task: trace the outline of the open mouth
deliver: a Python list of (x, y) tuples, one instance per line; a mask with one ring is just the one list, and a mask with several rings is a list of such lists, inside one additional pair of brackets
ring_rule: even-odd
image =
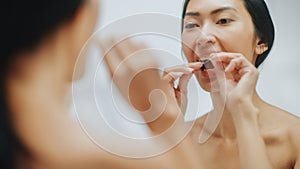
[(203, 65), (199, 70), (200, 76), (201, 76), (205, 78), (212, 78), (216, 75), (215, 74), (213, 70), (215, 68), (211, 60), (207, 58), (200, 58), (202, 59), (197, 59), (196, 62), (202, 62), (203, 64)]
[(214, 69), (214, 66), (210, 59), (201, 59), (203, 60), (199, 61), (203, 63), (203, 65), (200, 69), (203, 71), (209, 70), (210, 69)]

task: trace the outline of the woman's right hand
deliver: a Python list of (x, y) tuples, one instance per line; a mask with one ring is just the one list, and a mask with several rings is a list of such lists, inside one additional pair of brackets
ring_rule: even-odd
[[(202, 67), (203, 63), (201, 62), (193, 62), (195, 63), (184, 64), (186, 65), (181, 65), (169, 68), (164, 69), (163, 80), (165, 80), (169, 85), (169, 92), (176, 98), (178, 106), (181, 108), (181, 113), (185, 113), (187, 106), (188, 99), (187, 96), (187, 86), (189, 81), (194, 73), (198, 71)], [(178, 85), (174, 87), (174, 82), (179, 79)]]

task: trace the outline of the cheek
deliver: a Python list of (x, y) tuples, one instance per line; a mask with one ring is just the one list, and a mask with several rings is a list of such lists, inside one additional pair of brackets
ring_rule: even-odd
[(194, 53), (191, 47), (186, 45), (182, 44), (182, 47), (185, 57), (188, 61), (189, 62), (193, 62), (193, 53)]
[(182, 48), (186, 58), (188, 61), (189, 62), (193, 62), (194, 60), (194, 53), (196, 37), (198, 36), (197, 33), (197, 31), (188, 32), (184, 31), (182, 34)]
[(253, 41), (253, 34), (248, 32), (244, 32), (238, 33), (240, 32), (234, 32), (236, 33), (232, 33), (222, 36), (223, 37), (219, 39), (219, 41), (224, 51), (225, 52), (240, 53), (244, 55), (249, 61), (252, 61), (253, 59), (254, 54)]

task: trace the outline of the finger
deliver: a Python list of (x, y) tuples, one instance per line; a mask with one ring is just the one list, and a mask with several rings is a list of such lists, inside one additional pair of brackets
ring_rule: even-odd
[(236, 53), (221, 52), (219, 53), (215, 53), (211, 54), (211, 59), (216, 62), (221, 62), (225, 65), (228, 65), (233, 59), (238, 58), (244, 58), (242, 54)]
[(117, 55), (116, 51), (112, 49), (112, 43), (109, 41), (104, 42), (102, 41), (98, 41), (98, 43), (102, 51), (104, 56), (104, 60), (107, 65), (109, 71), (111, 75), (113, 75), (119, 65), (121, 61), (120, 60), (117, 56)]
[(230, 64), (228, 63), (232, 62), (230, 61), (236, 57), (229, 55), (225, 55), (222, 53), (214, 53), (216, 54), (212, 54), (211, 57), (210, 57), (213, 62), (221, 62), (226, 64)]
[(179, 106), (180, 106), (181, 110), (182, 113), (185, 114), (187, 106), (187, 87), (188, 83), (192, 76), (192, 74), (185, 74), (180, 77), (178, 86), (175, 90), (174, 92)]
[(181, 72), (171, 72), (167, 74), (163, 77), (163, 80), (167, 81), (169, 83), (174, 83), (174, 81), (175, 81), (183, 75), (183, 73)]
[(240, 80), (242, 76), (239, 72), (240, 71), (235, 69), (232, 73), (232, 75), (235, 81), (236, 82), (240, 81)]
[(241, 62), (240, 64), (241, 61), (237, 59), (233, 59), (233, 61), (232, 59), (230, 63), (229, 63), (225, 69), (225, 72), (229, 73), (227, 72), (233, 72), (236, 68), (238, 70), (240, 66)]
[(134, 44), (132, 40), (128, 39), (127, 42), (129, 47), (132, 52), (134, 52), (146, 49), (148, 48), (146, 44), (142, 42), (135, 43)]
[(253, 70), (255, 69), (254, 67), (246, 58), (242, 57), (238, 57), (233, 59), (232, 59), (230, 63), (227, 66), (225, 70), (226, 74), (231, 73), (233, 77), (236, 82), (240, 81), (241, 78), (247, 73), (251, 72), (252, 68)]
[(242, 76), (243, 75), (249, 72), (250, 70), (246, 68), (243, 68), (239, 70), (238, 73), (238, 74)]
[(223, 53), (212, 54), (212, 61), (213, 59), (216, 65), (221, 65), (218, 67), (223, 68), (221, 69), (225, 71), (225, 75), (227, 79), (231, 79), (237, 82), (238, 81), (241, 79), (241, 74), (240, 76), (239, 71), (243, 66), (247, 66), (249, 64), (246, 62), (246, 58), (242, 55), (238, 53), (231, 53), (221, 52)]
[(195, 70), (199, 70), (203, 65), (203, 62), (192, 62), (194, 63), (190, 63), (186, 65), (186, 67), (191, 68)]
[(245, 58), (239, 57), (240, 58), (236, 58), (232, 60), (226, 68), (225, 71), (230, 72), (235, 70), (239, 70), (244, 68), (248, 68), (251, 69), (255, 67)]
[(203, 63), (201, 62), (194, 62), (196, 63), (192, 63), (184, 65), (175, 66), (170, 68), (166, 68), (164, 71), (164, 75), (169, 73), (172, 72), (181, 72), (185, 74), (189, 74), (194, 72), (193, 71), (200, 69), (203, 65)]
[(217, 58), (218, 59), (224, 63), (228, 63), (228, 64), (234, 59), (241, 59), (242, 62), (241, 62), (243, 66), (253, 66), (253, 64), (245, 58), (242, 54), (238, 53), (230, 53), (222, 52), (220, 53), (212, 54), (213, 56), (213, 58)]
[(191, 74), (194, 70), (195, 69), (184, 67), (171, 67), (173, 68), (168, 68), (164, 70), (164, 76), (173, 72), (180, 72), (184, 74)]
[(187, 86), (192, 76), (192, 74), (185, 74), (180, 77), (178, 87), (182, 94), (186, 94), (187, 92)]
[(243, 56), (241, 53), (236, 53), (224, 52), (220, 52), (218, 53), (213, 53), (212, 52), (211, 57), (219, 57), (225, 59), (231, 59)]
[(119, 55), (122, 60), (136, 52), (140, 51), (141, 50), (147, 49), (147, 46), (143, 43), (138, 43), (138, 44), (133, 42), (130, 38), (126, 38), (120, 41), (115, 43), (115, 48)]
[(125, 39), (121, 41), (118, 41), (112, 40), (113, 42), (113, 48), (116, 52), (120, 60), (123, 60), (130, 55), (135, 52), (134, 48), (129, 39)]
[(241, 54), (237, 53), (232, 53), (222, 52), (220, 53), (215, 53), (211, 55), (213, 60), (216, 62), (222, 62), (225, 67), (226, 67), (225, 72), (230, 72), (234, 70), (234, 69), (241, 68), (241, 67), (249, 65), (246, 58)]

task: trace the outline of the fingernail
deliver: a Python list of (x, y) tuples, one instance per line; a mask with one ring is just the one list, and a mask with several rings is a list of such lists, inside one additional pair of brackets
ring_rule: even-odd
[(189, 72), (193, 72), (195, 70), (191, 68), (185, 68), (185, 70)]
[(172, 76), (179, 77), (180, 77), (184, 74), (181, 72), (174, 72), (173, 71)]

